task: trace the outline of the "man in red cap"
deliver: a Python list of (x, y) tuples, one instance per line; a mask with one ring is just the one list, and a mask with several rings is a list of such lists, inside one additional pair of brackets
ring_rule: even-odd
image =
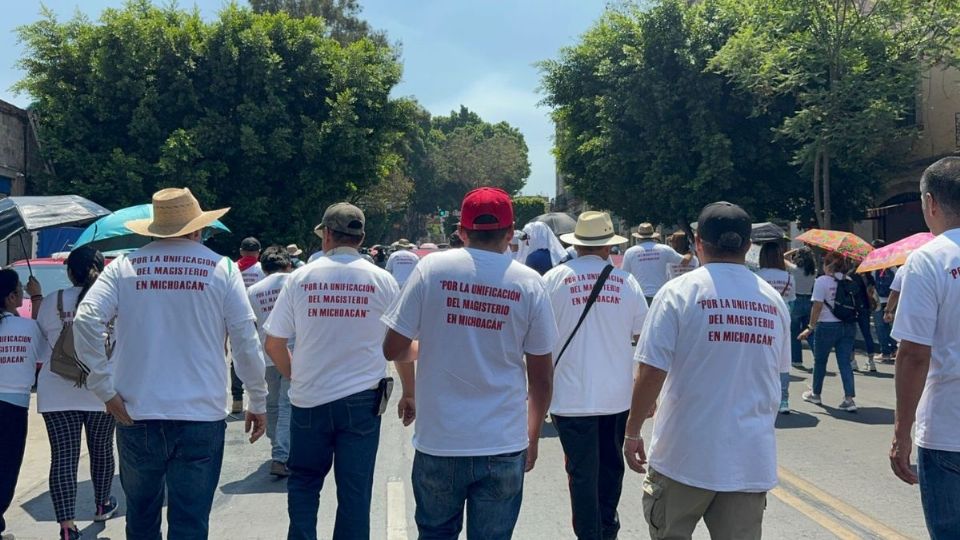
[(552, 308), (540, 275), (504, 254), (513, 235), (514, 217), (510, 195), (496, 188), (480, 188), (467, 194), (462, 205), (459, 233), (466, 248), (439, 252), (423, 259), (412, 273), (397, 303), (382, 318), (389, 328), (383, 347), (387, 359), (407, 358), (414, 339), (420, 341), (416, 386), (416, 425), (413, 443), (417, 451), (411, 476), (417, 507), (415, 517), (422, 538), (458, 538), (462, 528), (465, 503), (470, 509), (467, 521), (467, 537), (494, 540), (511, 538), (521, 505), (524, 472), (534, 468), (542, 423), (552, 394), (552, 353), (558, 334)]

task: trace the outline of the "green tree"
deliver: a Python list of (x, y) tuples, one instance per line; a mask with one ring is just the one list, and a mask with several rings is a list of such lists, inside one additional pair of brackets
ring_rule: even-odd
[(940, 62), (953, 63), (958, 45), (960, 17), (957, 0), (743, 0), (741, 8), (747, 16), (713, 61), (711, 67), (729, 77), (741, 88), (759, 98), (760, 110), (772, 101), (786, 97), (798, 103), (794, 110), (784, 115), (776, 133), (789, 142), (793, 150), (793, 163), (812, 178), (812, 200), (819, 226), (827, 228), (856, 219), (881, 182), (875, 181), (892, 162), (902, 157), (915, 130), (911, 120), (923, 70)]
[(370, 38), (382, 45), (386, 45), (386, 37), (384, 33), (372, 30), (368, 23), (360, 17), (362, 8), (358, 0), (250, 0), (251, 6), (256, 13), (271, 13), (284, 12), (295, 18), (314, 17), (319, 17), (325, 20), (327, 32), (332, 38), (345, 45), (363, 38)]
[(522, 196), (513, 198), (513, 204), (516, 228), (519, 229), (536, 217), (548, 211), (548, 205), (547, 201), (544, 197), (534, 196)]
[(753, 99), (740, 93), (722, 76), (704, 70), (736, 28), (743, 15), (731, 7), (736, 3), (711, 0), (693, 5), (681, 0), (666, 0), (645, 11), (631, 5), (610, 9), (585, 33), (578, 45), (562, 50), (558, 60), (541, 63), (546, 104), (554, 107), (557, 164), (572, 191), (593, 206), (610, 209), (630, 222), (644, 221), (687, 224), (705, 204), (722, 198), (740, 203), (758, 217), (796, 212), (787, 206), (796, 197), (797, 174), (787, 165), (789, 155), (781, 144), (771, 143), (772, 129), (790, 103), (784, 100), (755, 115)]
[(97, 24), (80, 15), (62, 24), (47, 10), (41, 20), (18, 30), (27, 51), (20, 64), (27, 74), (17, 87), (28, 92), (41, 119), (39, 133), (56, 173), (34, 188), (41, 193), (79, 193), (112, 208), (147, 202), (157, 188), (188, 185), (207, 207), (233, 207), (226, 221), (237, 234), (261, 236), (264, 241), (313, 241), (310, 232), (324, 206), (332, 202), (356, 197), (397, 170), (395, 145), (405, 120), (403, 108), (388, 95), (400, 78), (400, 68), (391, 50), (365, 38), (345, 46), (326, 36), (323, 20), (313, 17), (295, 19), (285, 14), (260, 14), (229, 4), (214, 21), (205, 24), (198, 13), (151, 5), (147, 0), (137, 0), (103, 12)]

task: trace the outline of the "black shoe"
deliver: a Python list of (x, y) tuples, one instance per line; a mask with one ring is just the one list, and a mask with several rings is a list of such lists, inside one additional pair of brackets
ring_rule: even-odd
[(96, 513), (94, 519), (95, 522), (103, 522), (112, 518), (115, 514), (118, 508), (117, 500), (114, 496), (110, 496), (107, 502), (97, 505)]
[(59, 539), (61, 540), (81, 540), (82, 536), (79, 530), (75, 526), (72, 528), (61, 527)]

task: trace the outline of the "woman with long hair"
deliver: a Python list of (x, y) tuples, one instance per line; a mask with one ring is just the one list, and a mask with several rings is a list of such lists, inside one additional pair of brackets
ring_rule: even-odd
[[(803, 368), (802, 343), (798, 337), (810, 323), (810, 316), (812, 305), (811, 298), (817, 274), (817, 265), (812, 250), (805, 246), (793, 251), (792, 261), (795, 266), (792, 272), (794, 283), (795, 299), (790, 306), (791, 314), (791, 361), (793, 366), (797, 368)], [(811, 352), (814, 348), (815, 336), (811, 334), (807, 339)]]
[[(85, 431), (95, 497), (94, 521), (104, 521), (112, 517), (117, 509), (117, 500), (110, 494), (115, 468), (113, 445), (115, 423), (113, 417), (105, 412), (104, 403), (85, 387), (54, 373), (50, 368), (52, 348), (48, 346), (44, 351), (42, 367), (38, 379), (38, 410), (42, 415), (46, 426), (51, 449), (51, 463), (49, 475), (49, 488), (62, 540), (74, 540), (82, 537), (75, 523), (78, 465), (83, 431)], [(49, 346), (55, 344), (64, 328), (72, 323), (77, 307), (104, 268), (104, 256), (98, 251), (84, 245), (72, 251), (66, 262), (67, 274), (74, 287), (54, 292), (43, 301), (37, 320)]]
[[(784, 252), (781, 241), (763, 243), (761, 247), (759, 258), (759, 269), (756, 274), (773, 287), (788, 305), (792, 305), (795, 299), (795, 283), (792, 275), (787, 269), (787, 263), (784, 258)], [(780, 414), (789, 414), (789, 372), (782, 372), (780, 376), (781, 380), (781, 402), (779, 408)]]
[(0, 275), (0, 345), (0, 431), (2, 438), (0, 445), (0, 535), (5, 536), (6, 524), (3, 517), (12, 502), (27, 440), (28, 414), (31, 388), (34, 381), (36, 365), (42, 350), (46, 348), (43, 337), (35, 320), (17, 317), (17, 309), (23, 305), (23, 290), (18, 274), (13, 269), (2, 269)]
[(800, 340), (808, 337), (811, 333), (815, 335), (813, 380), (811, 389), (801, 396), (804, 400), (818, 405), (822, 404), (821, 393), (826, 372), (826, 366), (831, 350), (835, 352), (845, 397), (838, 408), (850, 412), (856, 412), (857, 407), (854, 401), (855, 389), (852, 361), (856, 328), (856, 317), (844, 321), (833, 312), (838, 311), (837, 292), (841, 282), (851, 280), (846, 274), (849, 270), (849, 264), (843, 256), (830, 252), (824, 259), (824, 274), (816, 280), (812, 297), (813, 304), (808, 327), (800, 335)]

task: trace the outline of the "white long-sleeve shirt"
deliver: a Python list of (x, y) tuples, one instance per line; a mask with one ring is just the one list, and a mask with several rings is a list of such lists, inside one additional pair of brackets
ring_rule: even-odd
[[(91, 370), (86, 384), (104, 403), (120, 393), (133, 420), (168, 420), (213, 421), (226, 418), (228, 372), (224, 351), (225, 338), (229, 335), (235, 370), (249, 396), (249, 411), (256, 413), (265, 413), (267, 391), (264, 375), (265, 364), (262, 349), (240, 271), (232, 261), (216, 254), (198, 242), (182, 239), (157, 240), (109, 264), (81, 302), (74, 320), (75, 345), (80, 359)], [(107, 362), (103, 337), (107, 323), (116, 317), (116, 343), (112, 360)]]

